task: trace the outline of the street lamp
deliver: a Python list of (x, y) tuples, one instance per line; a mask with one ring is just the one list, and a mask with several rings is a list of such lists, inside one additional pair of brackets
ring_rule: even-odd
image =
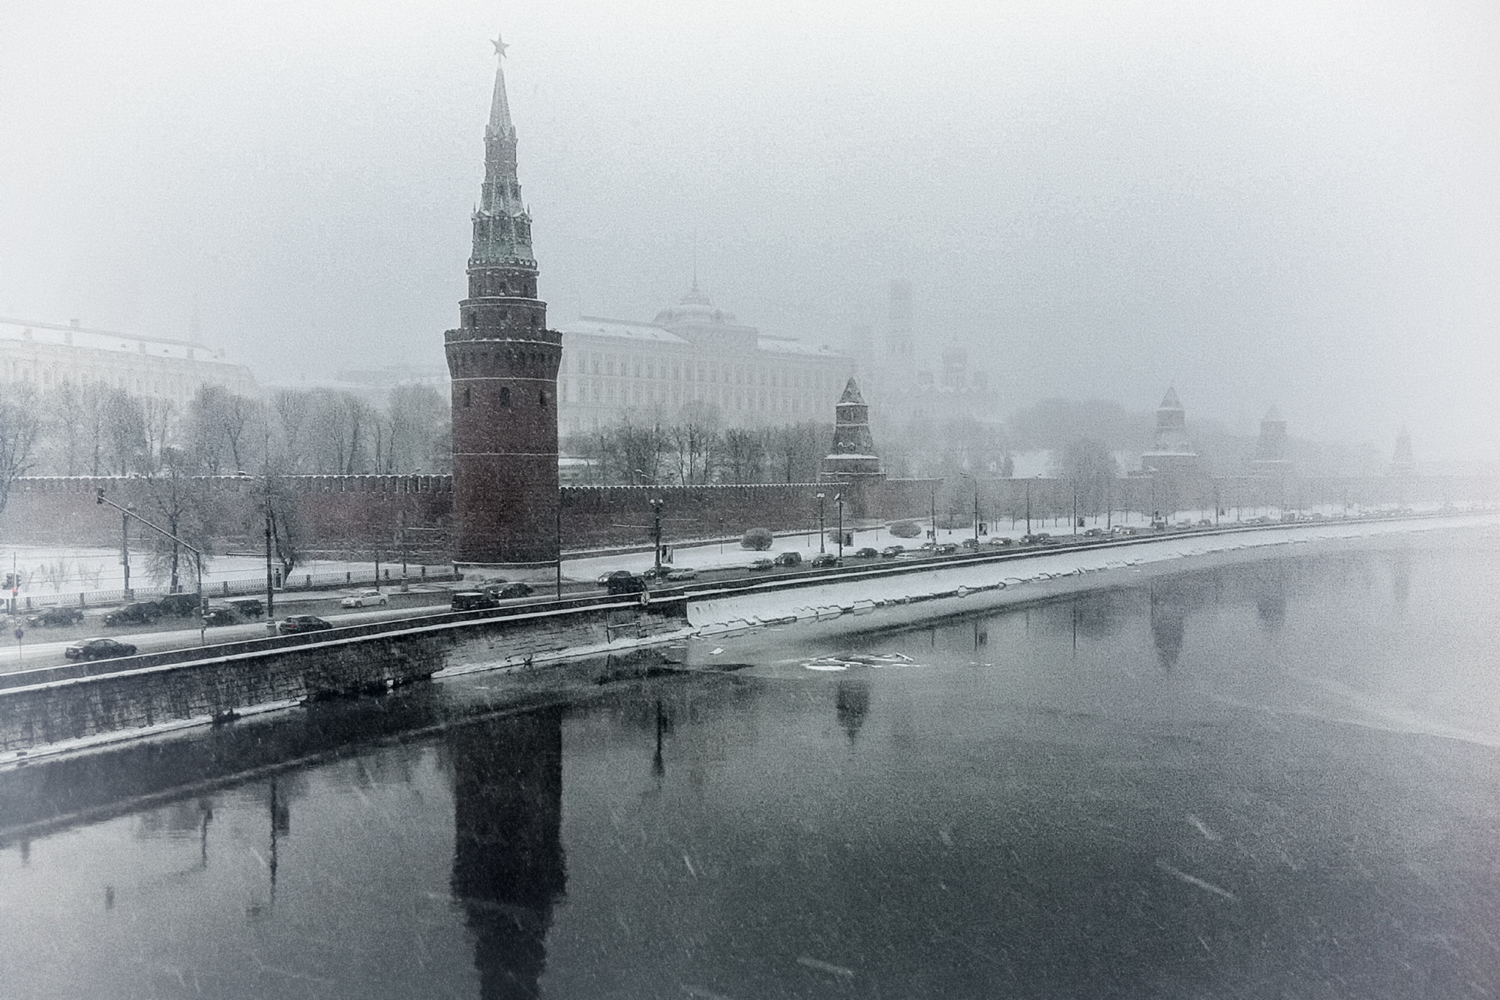
[(649, 503), (653, 512), (653, 532), (656, 576), (660, 577), (662, 566), (662, 540), (661, 513), (664, 502), (661, 498), (650, 498)]
[(820, 492), (814, 495), (818, 502), (819, 510), (819, 548), (820, 554), (825, 554), (825, 493)]
[(106, 498), (104, 488), (100, 487), (96, 489), (96, 504), (109, 506), (121, 512), (126, 523), (133, 518), (159, 534), (175, 542), (193, 554), (195, 561), (197, 591), (200, 615), (200, 644), (206, 644), (206, 623), (202, 617), (203, 602), (202, 563), (202, 555), (201, 551), (175, 535), (163, 529), (142, 517), (133, 510), (115, 503)]
[(844, 539), (843, 524), (844, 498), (841, 492), (834, 497), (837, 504), (838, 522), (838, 556), (839, 564), (842, 565), (843, 547)]
[(969, 480), (974, 485), (973, 522), (973, 536), (977, 552), (979, 541), (979, 484), (975, 477), (965, 473), (958, 473), (961, 477)]

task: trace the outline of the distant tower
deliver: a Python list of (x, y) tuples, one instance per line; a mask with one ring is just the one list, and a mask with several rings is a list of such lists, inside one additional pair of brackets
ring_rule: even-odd
[[(452, 381), (454, 560), (458, 565), (519, 568), (550, 566), (558, 557), (556, 522), (559, 501), (556, 381), (561, 355), (561, 335), (546, 328), (545, 304), (536, 298), (537, 268), (531, 245), (531, 217), (523, 205), (516, 169), (516, 132), (510, 117), (502, 66), (497, 64), (490, 119), (485, 131), (485, 173), (480, 204), (472, 216), (473, 246), (468, 265), (468, 297), (460, 302), (460, 328), (445, 332), (446, 354)], [(507, 46), (498, 39), (493, 42), (499, 60)]]
[(1286, 476), (1292, 471), (1292, 463), (1287, 457), (1287, 423), (1274, 404), (1261, 421), (1256, 453), (1250, 464), (1251, 473), (1255, 475), (1272, 476)]
[(1390, 470), (1390, 475), (1403, 476), (1412, 476), (1415, 471), (1415, 465), (1411, 438), (1407, 428), (1404, 424), (1399, 430)]
[(831, 450), (823, 462), (823, 478), (844, 478), (852, 476), (883, 476), (880, 458), (876, 454), (869, 423), (869, 407), (862, 397), (856, 378), (851, 376), (836, 406), (836, 422)]
[(1156, 412), (1156, 424), (1152, 450), (1142, 455), (1143, 471), (1164, 473), (1188, 471), (1196, 466), (1197, 455), (1192, 449), (1186, 432), (1185, 411), (1174, 389), (1170, 387)]
[(908, 359), (914, 355), (913, 333), (912, 286), (908, 280), (898, 279), (890, 284), (890, 324), (887, 343), (887, 354), (896, 359)]

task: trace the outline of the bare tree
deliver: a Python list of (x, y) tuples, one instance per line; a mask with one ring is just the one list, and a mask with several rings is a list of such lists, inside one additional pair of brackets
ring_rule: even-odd
[(759, 431), (742, 428), (731, 428), (722, 435), (721, 467), (733, 483), (742, 484), (761, 482), (765, 455), (764, 437)]
[(140, 471), (146, 447), (146, 417), (140, 399), (121, 389), (109, 389), (105, 397), (102, 416), (104, 442), (110, 464), (119, 476), (127, 476), (134, 470)]
[(308, 393), (295, 390), (279, 390), (272, 399), (271, 410), (277, 427), (281, 452), (277, 465), (289, 472), (296, 472), (304, 468), (308, 458), (306, 454), (306, 437), (312, 409), (312, 399)]
[(13, 383), (0, 387), (0, 512), (3, 512), (16, 479), (27, 474), (33, 466), (35, 450), (41, 430), (34, 391), (28, 383)]
[[(185, 455), (176, 448), (168, 446), (162, 451), (158, 465), (146, 475), (144, 515), (172, 535), (184, 540), (203, 555), (206, 563), (212, 540), (206, 512), (208, 497), (203, 480), (187, 475)], [(145, 539), (149, 547), (148, 571), (155, 579), (168, 579), (170, 592), (181, 590), (181, 574), (183, 555), (179, 542), (148, 531)]]

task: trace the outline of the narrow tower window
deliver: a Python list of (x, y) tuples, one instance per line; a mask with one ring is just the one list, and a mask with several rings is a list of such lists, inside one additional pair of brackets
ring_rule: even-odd
[(471, 406), (472, 400), (472, 390), (470, 386), (465, 386), (462, 395), (462, 406), (467, 408)]
[(511, 393), (509, 387), (501, 387), (499, 394), (499, 398), (500, 406), (507, 408), (511, 406)]
[(539, 396), (539, 407), (544, 410), (547, 406), (548, 400), (547, 394), (545, 390), (541, 390)]

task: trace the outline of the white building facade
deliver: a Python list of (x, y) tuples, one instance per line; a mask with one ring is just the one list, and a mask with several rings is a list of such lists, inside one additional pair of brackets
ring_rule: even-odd
[(563, 336), (562, 363), (558, 378), (560, 432), (564, 435), (582, 433), (628, 419), (674, 421), (685, 406), (716, 411), (720, 427), (757, 426), (825, 419), (852, 370), (851, 358), (826, 346), (815, 346), (792, 339), (768, 336), (715, 307), (695, 284), (679, 305), (661, 311), (649, 324), (586, 316), (558, 327)]

